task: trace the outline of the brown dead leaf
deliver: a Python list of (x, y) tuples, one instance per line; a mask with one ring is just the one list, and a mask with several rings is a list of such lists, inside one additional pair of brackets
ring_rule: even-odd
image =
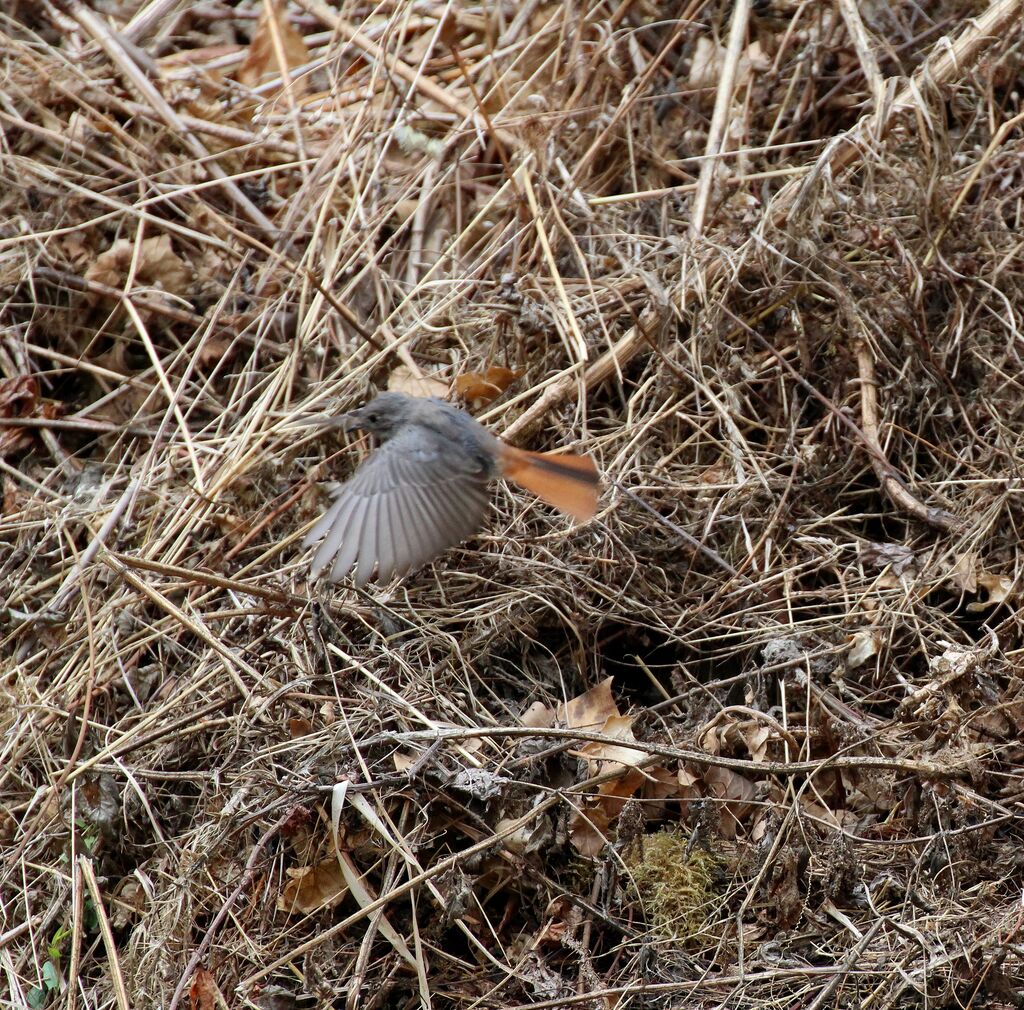
[(608, 829), (613, 816), (599, 803), (588, 803), (582, 807), (575, 807), (569, 819), (569, 828), (570, 840), (575, 849), (586, 857), (593, 858), (600, 854), (609, 840)]
[(312, 724), (308, 719), (301, 717), (292, 717), (288, 719), (288, 726), (290, 737), (296, 739), (309, 735), (313, 730)]
[[(149, 902), (149, 895), (140, 880), (134, 876), (124, 877), (116, 886), (115, 891), (117, 901), (111, 903), (110, 915), (111, 923), (116, 929), (123, 929), (140, 919), (147, 909)], [(2, 829), (0, 831), (0, 844), (4, 842)], [(2, 823), (2, 811), (0, 811), (0, 823)]]
[(881, 635), (875, 630), (863, 629), (850, 636), (847, 657), (847, 664), (850, 669), (854, 669), (862, 665), (879, 652), (881, 645)]
[(211, 972), (203, 967), (198, 967), (195, 972), (189, 991), (189, 996), (193, 1010), (215, 1010), (224, 1004), (223, 998)]
[(954, 564), (948, 573), (949, 580), (965, 593), (972, 594), (977, 593), (977, 580), (978, 556), (977, 552), (956, 553)]
[(287, 873), (290, 878), (277, 902), (277, 909), (292, 915), (309, 914), (324, 908), (333, 908), (343, 899), (348, 890), (337, 859), (329, 859), (313, 866), (287, 869)]
[(645, 775), (639, 789), (639, 795), (643, 801), (643, 811), (646, 821), (654, 821), (662, 819), (668, 815), (668, 800), (680, 800), (684, 813), (687, 808), (687, 800), (692, 797), (681, 795), (679, 773), (665, 766), (654, 766), (645, 770)]
[(684, 765), (680, 767), (677, 774), (678, 786), (677, 797), (684, 801), (697, 800), (701, 795), (699, 784), (701, 780), (701, 775)]
[(1014, 582), (1012, 578), (985, 570), (977, 552), (966, 552), (955, 555), (955, 562), (948, 572), (947, 577), (951, 583), (965, 594), (972, 595), (982, 590), (987, 594), (986, 598), (969, 603), (966, 608), (970, 612), (979, 612), (1006, 601), (1012, 592)]
[[(292, 26), (287, 16), (286, 5), (278, 0), (264, 0), (263, 7), (246, 56), (236, 72), (236, 79), (240, 84), (250, 87), (258, 85), (267, 77), (277, 77), (282, 75), (282, 71), (290, 71), (309, 62), (309, 51), (303, 38)], [(300, 78), (292, 81), (291, 87), (295, 96), (304, 93), (308, 85), (305, 78)], [(283, 56), (284, 67), (278, 55)]]
[[(716, 43), (706, 36), (699, 36), (691, 62), (689, 77), (689, 83), (692, 88), (714, 88), (720, 79), (726, 57), (726, 47)], [(736, 69), (736, 88), (746, 83), (754, 72), (760, 72), (768, 68), (770, 62), (765, 55), (759, 42), (755, 41), (741, 54)]]
[(773, 917), (777, 927), (785, 929), (791, 928), (798, 922), (803, 910), (803, 899), (800, 893), (799, 883), (804, 860), (801, 855), (793, 846), (787, 845), (782, 850), (772, 866), (768, 880), (767, 893), (769, 900), (766, 905), (767, 914)]
[(235, 341), (220, 337), (207, 336), (203, 341), (195, 357), (198, 365), (205, 369), (230, 360), (237, 345)]
[(866, 566), (885, 569), (889, 568), (894, 576), (901, 576), (905, 574), (913, 574), (916, 570), (916, 556), (913, 549), (903, 544), (872, 542), (860, 549), (860, 558)]
[[(720, 457), (716, 462), (707, 467), (699, 473), (698, 478), (699, 482), (704, 485), (717, 486), (728, 484), (730, 480), (731, 473), (728, 461), (725, 457)], [(702, 496), (706, 496), (706, 492), (702, 492)]]
[(612, 678), (608, 677), (594, 687), (559, 707), (557, 711), (558, 719), (570, 728), (577, 729), (596, 729), (604, 725), (609, 718), (618, 717), (619, 712), (611, 692)]
[(717, 714), (701, 732), (699, 738), (702, 747), (709, 753), (715, 755), (742, 755), (745, 750), (752, 760), (761, 761), (766, 760), (768, 743), (773, 734), (773, 726), (759, 719), (747, 718), (738, 718), (733, 710), (727, 709)]
[(752, 760), (756, 762), (764, 762), (767, 757), (767, 746), (773, 732), (770, 727), (756, 720), (744, 720), (737, 725), (737, 729), (746, 746)]
[[(10, 515), (18, 510), (18, 503), (19, 497), (17, 485), (10, 478), (4, 477), (3, 484), (2, 505), (0, 505), (0, 515)], [(2, 456), (2, 450), (0, 450), (0, 456)], [(0, 836), (0, 841), (2, 841), (2, 836)]]
[(853, 829), (856, 825), (858, 818), (854, 813), (848, 810), (833, 810), (812, 799), (803, 796), (800, 802), (802, 812), (807, 816), (814, 819), (819, 825), (837, 830), (848, 828)]
[(589, 776), (620, 772), (619, 777), (599, 785), (599, 795), (616, 801), (608, 806), (609, 814), (616, 814), (623, 800), (631, 796), (644, 782), (644, 774), (638, 768), (646, 757), (645, 751), (627, 745), (636, 741), (632, 731), (633, 717), (619, 715), (610, 691), (610, 677), (596, 687), (568, 703), (566, 709), (572, 727), (575, 719), (584, 720), (575, 726), (594, 726), (590, 720), (607, 711), (614, 713), (606, 716), (598, 731), (603, 735), (622, 741), (622, 745), (599, 741), (590, 742), (573, 752), (587, 761)]
[[(134, 287), (161, 290), (184, 298), (188, 290), (190, 272), (187, 264), (174, 252), (170, 238), (167, 234), (144, 239), (141, 243), (134, 280)], [(120, 238), (85, 271), (85, 279), (116, 288), (123, 288), (129, 274), (136, 242)]]
[(574, 729), (589, 729), (613, 738), (621, 743), (598, 741), (589, 742), (573, 752), (587, 761), (589, 776), (618, 772), (615, 778), (601, 784), (597, 795), (588, 799), (584, 807), (575, 811), (570, 818), (570, 840), (582, 854), (595, 855), (604, 847), (609, 827), (624, 805), (647, 780), (638, 766), (646, 757), (645, 752), (628, 744), (636, 742), (632, 732), (633, 718), (620, 715), (611, 691), (612, 678), (607, 678), (594, 687), (559, 707), (556, 713), (559, 721)]
[(722, 837), (729, 840), (735, 839), (739, 828), (752, 810), (755, 791), (753, 784), (746, 778), (725, 768), (711, 767), (704, 773), (704, 781), (710, 795), (724, 801), (720, 808), (720, 821), (719, 826)]
[(969, 603), (966, 608), (969, 612), (979, 612), (1006, 601), (1009, 597), (1014, 585), (1014, 580), (1010, 577), (987, 572), (983, 572), (977, 575), (977, 585), (988, 593), (986, 600)]
[[(35, 418), (46, 419), (54, 418), (58, 415), (57, 405), (40, 400), (38, 383), (35, 377), (30, 375), (22, 375), (0, 380), (0, 418), (21, 419)], [(35, 431), (28, 427), (0, 427), (0, 460), (28, 447), (32, 443)]]
[[(597, 775), (612, 770), (616, 765), (637, 767), (646, 756), (644, 751), (633, 748), (593, 740), (575, 752), (587, 760), (590, 774)], [(633, 717), (615, 715), (607, 718), (600, 731), (603, 735), (612, 737), (625, 743), (636, 742), (632, 731)]]
[(412, 396), (446, 398), (449, 392), (450, 386), (447, 381), (428, 375), (416, 375), (407, 365), (398, 365), (389, 375), (387, 385), (388, 391), (400, 392)]
[(500, 366), (491, 366), (482, 374), (478, 372), (469, 372), (456, 377), (454, 384), (454, 390), (457, 396), (472, 406), (478, 408), (489, 404), (502, 394), (514, 380), (520, 377), (523, 373)]
[(647, 776), (642, 789), (642, 795), (645, 800), (658, 800), (673, 799), (679, 797), (680, 785), (679, 774), (661, 765), (647, 769)]

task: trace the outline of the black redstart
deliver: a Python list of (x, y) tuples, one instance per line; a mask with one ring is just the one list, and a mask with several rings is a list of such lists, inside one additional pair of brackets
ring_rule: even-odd
[(330, 565), (330, 581), (341, 581), (355, 567), (355, 585), (364, 586), (374, 574), (382, 581), (415, 569), (481, 529), (488, 501), (486, 488), (489, 481), (503, 475), (580, 522), (595, 515), (600, 484), (596, 466), (588, 456), (528, 452), (508, 446), (460, 408), (439, 399), (417, 397), (387, 391), (360, 408), (330, 421), (348, 430), (363, 429), (377, 436), (382, 444), (361, 465), (341, 489), (336, 500), (304, 538), (304, 548), (322, 539), (311, 564), (313, 576)]

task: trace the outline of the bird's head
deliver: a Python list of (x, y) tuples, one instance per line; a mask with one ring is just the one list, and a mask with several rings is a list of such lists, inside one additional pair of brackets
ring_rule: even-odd
[(414, 399), (403, 393), (395, 392), (384, 392), (363, 406), (345, 414), (338, 421), (346, 431), (365, 430), (382, 439), (387, 439), (400, 427), (410, 419), (414, 406)]

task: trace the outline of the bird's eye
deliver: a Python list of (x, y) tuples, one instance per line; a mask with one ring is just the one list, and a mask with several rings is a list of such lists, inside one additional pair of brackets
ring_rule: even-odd
[(377, 423), (378, 416), (375, 412), (371, 412), (365, 415), (366, 419), (369, 423), (373, 424)]

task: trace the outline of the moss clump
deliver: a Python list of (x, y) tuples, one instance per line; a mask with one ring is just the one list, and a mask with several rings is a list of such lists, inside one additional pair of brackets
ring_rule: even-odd
[(626, 859), (652, 930), (668, 936), (683, 939), (697, 935), (716, 901), (715, 882), (720, 876), (722, 864), (718, 857), (697, 846), (687, 853), (688, 838), (676, 828), (668, 828), (645, 838), (632, 857)]

